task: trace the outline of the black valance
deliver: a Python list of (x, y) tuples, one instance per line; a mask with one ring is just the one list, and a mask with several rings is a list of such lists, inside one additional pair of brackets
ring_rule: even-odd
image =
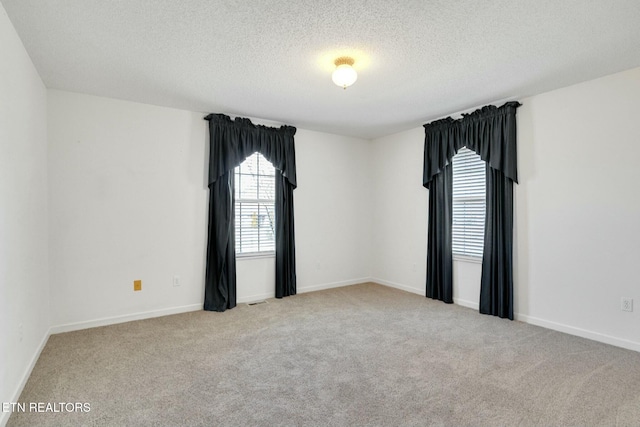
[(297, 128), (290, 126), (283, 126), (276, 128), (253, 124), (249, 119), (238, 117), (232, 120), (229, 116), (222, 114), (209, 114), (204, 119), (209, 121), (210, 141), (209, 184), (216, 181), (226, 173), (234, 168), (250, 155), (259, 151), (265, 158), (271, 162), (276, 169), (280, 170), (284, 178), (295, 188), (297, 187), (294, 141), (294, 136)]
[(435, 175), (441, 172), (458, 150), (464, 146), (477, 153), (492, 168), (501, 172), (512, 181), (517, 183), (517, 171), (516, 128), (516, 109), (522, 104), (514, 101), (498, 107), (492, 105), (481, 108), (456, 120), (449, 118), (439, 120), (424, 125), (425, 133), (424, 167), (423, 172), (423, 186), (427, 188)]

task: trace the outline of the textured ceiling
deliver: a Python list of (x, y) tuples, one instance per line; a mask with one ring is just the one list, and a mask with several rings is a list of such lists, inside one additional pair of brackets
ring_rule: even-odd
[[(423, 0), (419, 1), (359, 0), (344, 1), (332, 0), (1, 0), (47, 87), (203, 112), (215, 112), (261, 118), (313, 130), (371, 138), (411, 128), (445, 115), (500, 100), (520, 98), (620, 71), (640, 66), (640, 0)], [(333, 84), (330, 76), (335, 58), (344, 54), (354, 56), (359, 77), (355, 85), (344, 91)]]

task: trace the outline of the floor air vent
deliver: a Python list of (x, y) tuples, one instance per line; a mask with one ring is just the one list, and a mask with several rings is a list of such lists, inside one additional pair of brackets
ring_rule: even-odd
[(251, 303), (247, 303), (248, 306), (253, 306), (262, 304), (266, 304), (267, 302), (264, 300), (260, 301), (252, 302)]

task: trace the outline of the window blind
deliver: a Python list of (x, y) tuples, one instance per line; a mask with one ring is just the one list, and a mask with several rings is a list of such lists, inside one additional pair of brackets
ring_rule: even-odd
[(486, 201), (486, 163), (474, 152), (463, 146), (453, 158), (452, 164), (453, 170), (453, 224), (452, 228), (453, 236), (453, 254), (458, 255), (482, 258), (483, 254)]
[(260, 154), (256, 152), (250, 156), (234, 170), (235, 188), (235, 232), (236, 254), (248, 255), (275, 251), (275, 167)]

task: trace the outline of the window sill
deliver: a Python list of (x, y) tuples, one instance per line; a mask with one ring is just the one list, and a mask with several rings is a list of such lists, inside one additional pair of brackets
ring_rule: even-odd
[(453, 260), (455, 261), (471, 263), (482, 264), (482, 257), (476, 257), (460, 255), (453, 255)]
[(252, 253), (236, 254), (236, 259), (237, 261), (246, 260), (256, 259), (267, 258), (275, 258), (275, 252), (261, 252), (257, 253)]

